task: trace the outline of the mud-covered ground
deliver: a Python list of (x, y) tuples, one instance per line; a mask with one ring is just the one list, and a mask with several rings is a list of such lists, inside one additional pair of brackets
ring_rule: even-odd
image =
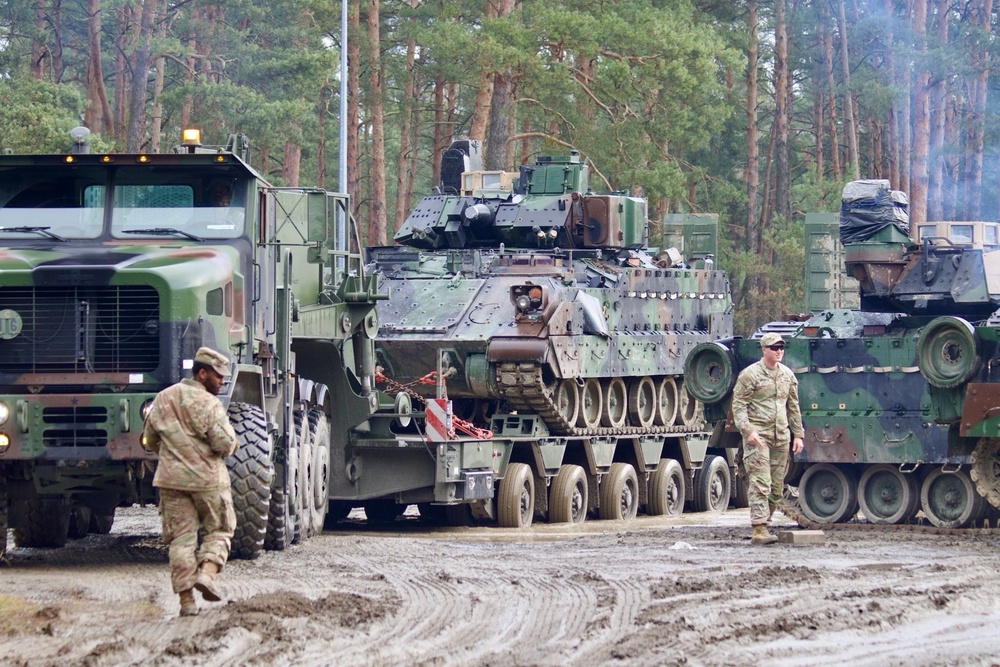
[(493, 528), (428, 528), (411, 519), (375, 532), (356, 520), (283, 552), (267, 552), (255, 561), (231, 561), (222, 578), (227, 603), (203, 603), (199, 617), (178, 618), (179, 601), (170, 591), (165, 554), (154, 508), (120, 510), (112, 535), (92, 535), (55, 551), (11, 549), (9, 566), (0, 566), (0, 665), (494, 665), (1000, 665), (1000, 536), (941, 536), (908, 532), (828, 531), (824, 545), (751, 546), (746, 509), (715, 517), (693, 514), (674, 519), (642, 517), (628, 524), (593, 521), (578, 527), (540, 524), (525, 532)]

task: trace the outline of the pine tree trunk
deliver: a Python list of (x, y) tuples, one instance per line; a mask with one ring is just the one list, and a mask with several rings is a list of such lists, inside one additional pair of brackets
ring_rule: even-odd
[(775, 0), (775, 47), (774, 70), (775, 124), (774, 169), (774, 215), (786, 220), (790, 219), (790, 181), (788, 147), (789, 119), (789, 86), (787, 25), (785, 19), (785, 0)]
[(371, 172), (370, 215), (367, 228), (367, 244), (372, 245), (387, 245), (387, 215), (385, 202), (386, 186), (385, 161), (385, 142), (383, 122), (383, 93), (380, 30), (379, 0), (368, 0), (368, 9), (367, 22), (369, 51), (368, 55), (369, 75), (368, 97), (371, 126), (371, 147), (372, 157)]
[(853, 179), (860, 179), (860, 172), (856, 125), (850, 77), (849, 43), (846, 23), (845, 0), (838, 0), (838, 28), (841, 42), (840, 59), (843, 89), (845, 131), (848, 141), (848, 160), (849, 170), (848, 175)]
[(87, 97), (89, 102), (85, 114), (85, 125), (95, 131), (102, 132), (110, 139), (113, 135), (112, 115), (103, 76), (101, 58), (101, 13), (100, 0), (87, 0), (87, 37), (88, 51), (86, 57)]
[(823, 2), (820, 6), (821, 18), (821, 36), (823, 55), (823, 63), (826, 76), (827, 120), (829, 124), (830, 153), (831, 161), (831, 179), (836, 180), (841, 179), (842, 173), (837, 125), (837, 117), (836, 102), (837, 96), (834, 75), (833, 50), (833, 40), (831, 32), (827, 27), (830, 19), (827, 3)]
[[(407, 40), (406, 61), (406, 80), (402, 102), (400, 134), (400, 147), (397, 159), (397, 176), (395, 209), (393, 230), (398, 230), (405, 219), (410, 207), (410, 200), (406, 193), (412, 190), (413, 173), (410, 169), (411, 159), (411, 154), (415, 149), (412, 134), (414, 107), (414, 99), (416, 84), (415, 57), (416, 45), (414, 40), (412, 36)], [(411, 8), (416, 5), (411, 3)]]
[(356, 218), (359, 214), (360, 196), (360, 172), (359, 168), (360, 156), (360, 112), (359, 108), (360, 86), (360, 49), (358, 45), (361, 39), (360, 22), (360, 0), (348, 0), (348, 83), (346, 168), (347, 174), (347, 184), (337, 184), (340, 191), (350, 194), (351, 208), (351, 215)]
[(746, 88), (746, 121), (745, 121), (747, 161), (744, 177), (747, 196), (747, 216), (745, 222), (745, 238), (749, 240), (754, 237), (758, 212), (759, 186), (759, 155), (757, 119), (758, 65), (758, 3), (754, 0), (749, 0), (748, 5), (747, 22), (748, 34)]
[[(966, 147), (967, 161), (966, 186), (966, 220), (979, 220), (981, 215), (983, 157), (985, 133), (985, 121), (988, 97), (987, 83), (991, 67), (988, 40), (983, 40), (973, 52), (973, 60), (971, 69), (974, 73), (974, 96), (970, 96), (971, 114), (971, 127), (970, 140)], [(991, 21), (993, 0), (975, 0), (972, 4), (973, 10), (970, 17), (988, 38), (991, 31)]]
[[(911, 226), (922, 224), (927, 220), (928, 163), (930, 136), (930, 120), (929, 91), (930, 72), (926, 69), (919, 69), (914, 80), (913, 111), (913, 143), (909, 200), (909, 214)], [(920, 62), (927, 49), (926, 40), (927, 6), (926, 0), (914, 0), (911, 26), (917, 55), (915, 61)]]
[[(928, 170), (927, 216), (930, 221), (943, 221), (943, 186), (944, 138), (946, 100), (946, 84), (939, 75), (934, 77), (930, 91), (931, 118), (930, 133), (930, 160)], [(948, 8), (943, 0), (933, 0), (934, 12), (935, 40), (938, 45), (946, 44), (948, 39)]]
[(126, 137), (126, 152), (139, 153), (146, 139), (148, 74), (150, 69), (150, 51), (154, 27), (154, 21), (158, 14), (159, 0), (143, 0), (141, 7), (138, 41), (133, 62), (132, 83), (128, 114), (128, 129)]
[(437, 186), (441, 184), (440, 163), (441, 157), (445, 149), (444, 140), (444, 120), (446, 116), (445, 103), (445, 83), (443, 77), (437, 76), (434, 82), (434, 101), (433, 105), (434, 116), (432, 146), (431, 151), (432, 171), (431, 186)]

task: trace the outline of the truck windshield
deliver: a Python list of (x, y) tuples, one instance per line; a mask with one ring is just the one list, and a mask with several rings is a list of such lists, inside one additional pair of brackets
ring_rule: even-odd
[[(50, 167), (23, 165), (0, 167), (0, 246), (15, 239), (48, 240), (96, 239), (107, 234), (120, 239), (163, 238), (159, 232), (146, 233), (142, 230), (177, 229), (179, 238), (224, 239), (239, 237), (244, 233), (249, 176), (237, 169), (214, 168), (202, 170), (174, 166), (127, 165)], [(110, 206), (110, 230), (104, 228)]]
[[(99, 237), (103, 231), (103, 199), (84, 196), (87, 189), (106, 182), (106, 169), (75, 168), (67, 171), (65, 175), (56, 173), (50, 168), (14, 166), (0, 168), (0, 229), (0, 245), (12, 239), (30, 239), (49, 238), (53, 235), (62, 239), (87, 239)], [(38, 229), (46, 230), (48, 235), (38, 234)]]

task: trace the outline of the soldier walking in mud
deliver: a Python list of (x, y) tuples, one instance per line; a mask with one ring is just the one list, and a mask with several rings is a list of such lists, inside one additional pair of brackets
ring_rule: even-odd
[[(222, 600), (215, 578), (227, 561), (236, 520), (231, 493), (229, 474), (223, 459), (237, 451), (237, 437), (217, 396), (225, 377), (230, 375), (228, 359), (221, 353), (204, 346), (197, 351), (192, 368), (192, 376), (160, 392), (155, 399), (146, 418), (142, 445), (159, 456), (159, 461), (153, 483), (159, 490), (163, 538), (168, 547), (173, 591), (179, 594), (182, 616), (197, 615), (198, 609), (193, 590), (198, 589), (206, 601)], [(202, 545), (198, 546), (199, 529), (205, 533)]]
[(803, 429), (798, 398), (798, 382), (791, 370), (781, 363), (785, 345), (778, 333), (766, 333), (760, 340), (762, 359), (746, 368), (740, 374), (733, 389), (732, 409), (735, 425), (743, 435), (743, 460), (748, 478), (748, 495), (751, 514), (752, 540), (753, 544), (770, 544), (777, 541), (777, 537), (768, 531), (767, 525), (783, 494), (784, 478), (788, 460), (790, 439), (792, 452), (797, 455), (803, 448)]

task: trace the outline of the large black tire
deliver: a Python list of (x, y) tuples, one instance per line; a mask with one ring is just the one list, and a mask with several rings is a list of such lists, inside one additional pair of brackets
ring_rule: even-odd
[(714, 512), (721, 512), (728, 508), (729, 504), (732, 485), (728, 466), (724, 458), (716, 455), (707, 455), (703, 462), (702, 468), (696, 473), (694, 481), (695, 492), (694, 497), (695, 511)]
[(78, 503), (73, 503), (70, 511), (68, 537), (74, 539), (79, 539), (84, 538), (88, 534), (92, 516), (92, 512), (89, 506)]
[(504, 476), (500, 481), (497, 496), (497, 514), (499, 527), (520, 528), (525, 528), (530, 526), (533, 520), (535, 486), (531, 469), (527, 464), (515, 462), (508, 465)]
[(7, 487), (6, 479), (4, 470), (0, 469), (0, 560), (6, 556), (7, 539), (7, 535), (9, 523)]
[[(328, 502), (328, 510), (324, 519), (323, 530), (331, 530), (335, 529), (338, 523), (346, 519), (353, 509), (353, 503), (349, 501), (343, 501), (333, 500)], [(423, 510), (420, 515), (423, 516)]]
[(312, 493), (311, 524), (315, 533), (322, 532), (325, 522), (326, 514), (329, 508), (330, 441), (329, 420), (322, 410), (312, 407), (308, 412), (308, 419), (310, 439), (312, 444), (312, 472), (310, 489)]
[(552, 481), (549, 490), (549, 523), (583, 523), (586, 519), (588, 507), (588, 484), (584, 469), (577, 465), (566, 464), (561, 466), (557, 474)]
[(271, 491), (267, 529), (264, 544), (265, 549), (280, 551), (285, 549), (300, 539), (300, 533), (298, 529), (299, 511), (299, 497), (297, 491), (300, 432), (304, 419), (301, 411), (295, 411), (293, 425), (289, 432), (290, 441), (286, 445), (284, 453), (284, 465), (286, 469), (287, 485), (283, 480), (275, 479)]
[(20, 547), (43, 548), (61, 548), (67, 543), (72, 502), (67, 498), (57, 498), (35, 498), (17, 501), (12, 507), (14, 538), (15, 543)]
[(114, 523), (116, 510), (113, 506), (110, 510), (102, 508), (100, 510), (96, 508), (91, 508), (91, 515), (90, 519), (89, 532), (97, 534), (110, 534)]
[(639, 504), (638, 481), (634, 466), (628, 463), (616, 462), (611, 465), (608, 472), (600, 482), (599, 493), (599, 515), (601, 519), (630, 521), (635, 518)]
[(236, 518), (236, 529), (232, 539), (231, 558), (256, 559), (263, 550), (268, 521), (271, 487), (274, 472), (271, 456), (272, 443), (267, 428), (264, 412), (258, 407), (243, 403), (232, 403), (229, 408), (229, 418), (239, 440), (239, 447), (234, 455), (226, 459), (231, 479), (232, 495)]
[(657, 468), (650, 480), (647, 508), (647, 513), (652, 516), (679, 516), (683, 512), (686, 494), (685, 474), (679, 462), (672, 458), (661, 459)]

